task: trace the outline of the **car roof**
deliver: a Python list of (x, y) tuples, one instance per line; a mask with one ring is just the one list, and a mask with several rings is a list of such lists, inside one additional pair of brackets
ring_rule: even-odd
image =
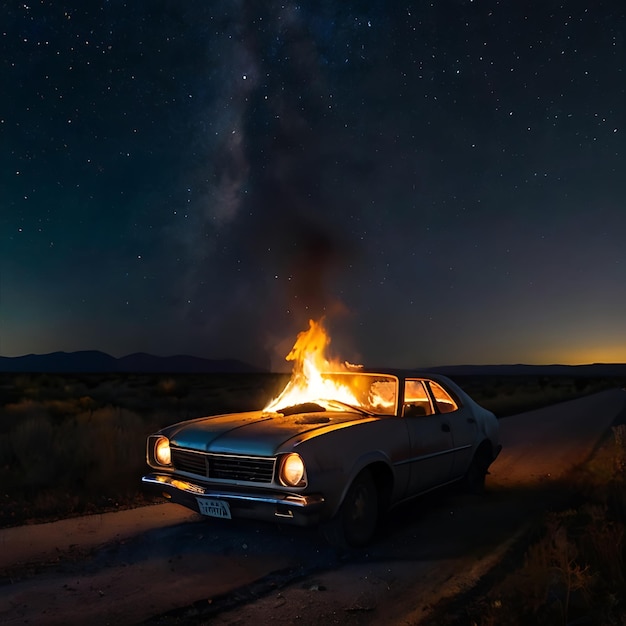
[(392, 368), (384, 367), (375, 368), (367, 367), (354, 367), (343, 371), (339, 371), (336, 373), (351, 373), (356, 374), (360, 373), (369, 374), (392, 375), (401, 379), (404, 378), (431, 378), (434, 380), (442, 380), (446, 381), (450, 380), (448, 377), (439, 373), (421, 369)]

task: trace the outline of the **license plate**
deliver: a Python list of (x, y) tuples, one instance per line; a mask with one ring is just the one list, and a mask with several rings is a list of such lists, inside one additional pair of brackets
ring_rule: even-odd
[(229, 505), (227, 502), (219, 500), (203, 498), (197, 498), (200, 514), (207, 516), (225, 519), (231, 519), (231, 514)]

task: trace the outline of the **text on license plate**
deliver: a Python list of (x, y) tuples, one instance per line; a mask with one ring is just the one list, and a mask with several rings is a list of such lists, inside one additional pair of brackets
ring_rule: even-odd
[(227, 502), (219, 500), (203, 498), (197, 498), (200, 513), (205, 516), (216, 517), (226, 519), (231, 519), (231, 514), (229, 505)]

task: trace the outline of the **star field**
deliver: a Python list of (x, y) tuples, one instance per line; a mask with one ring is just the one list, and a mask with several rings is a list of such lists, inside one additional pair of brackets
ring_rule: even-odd
[(421, 3), (337, 2), (155, 2), (17, 2), (0, 8), (1, 83), (0, 118), (0, 355), (98, 349), (120, 356), (134, 352), (237, 358), (275, 369), (309, 318), (326, 315), (334, 351), (352, 362), (403, 367), (467, 363), (549, 363), (626, 362), (626, 271), (625, 46), (626, 8), (616, 0), (514, 3), (485, 0)]

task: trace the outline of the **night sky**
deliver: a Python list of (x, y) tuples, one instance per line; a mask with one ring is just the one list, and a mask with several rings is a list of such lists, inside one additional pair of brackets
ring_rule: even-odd
[(626, 362), (626, 47), (626, 6), (622, 0), (381, 2), (357, 1), (262, 2), (187, 0), (42, 2), (4, 2), (0, 11), (0, 356), (97, 349), (118, 357), (138, 351), (239, 359), (276, 370), (307, 321), (325, 315), (335, 355), (372, 366), (421, 367), (449, 364)]

